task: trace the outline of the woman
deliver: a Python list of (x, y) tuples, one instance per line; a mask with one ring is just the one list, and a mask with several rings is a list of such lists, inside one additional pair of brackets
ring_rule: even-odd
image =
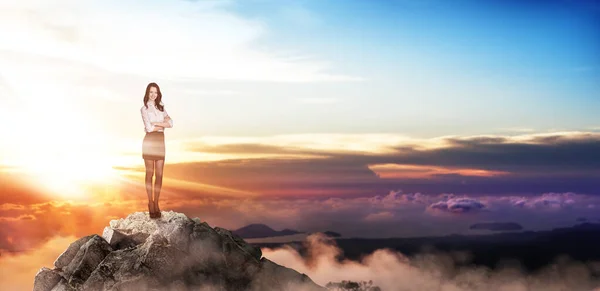
[[(173, 121), (167, 113), (162, 102), (162, 94), (159, 87), (156, 83), (150, 83), (147, 86), (143, 101), (144, 103), (140, 110), (146, 133), (144, 138), (142, 148), (142, 154), (145, 164), (146, 171), (145, 178), (146, 190), (148, 197), (148, 203), (149, 213), (151, 218), (161, 218), (161, 212), (158, 204), (162, 183), (165, 152), (164, 129), (173, 127)], [(156, 171), (156, 178), (154, 186), (154, 198), (152, 194), (152, 178)]]

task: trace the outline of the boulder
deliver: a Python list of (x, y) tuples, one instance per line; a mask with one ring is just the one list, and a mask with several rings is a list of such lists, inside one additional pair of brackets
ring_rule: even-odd
[(54, 270), (43, 267), (38, 272), (35, 277), (33, 291), (47, 291), (52, 289), (55, 285), (59, 283), (62, 278), (59, 272)]
[(213, 228), (198, 218), (191, 219), (183, 214), (171, 211), (163, 213), (160, 219), (150, 219), (147, 213), (141, 212), (132, 213), (125, 218), (110, 221), (109, 225), (104, 230), (102, 236), (94, 235), (83, 237), (72, 243), (54, 263), (55, 269), (42, 268), (35, 277), (34, 291), (119, 290), (289, 290), (328, 290), (316, 284), (307, 276), (292, 269), (281, 266), (263, 257), (260, 248), (248, 244), (239, 236), (226, 229), (218, 227)]

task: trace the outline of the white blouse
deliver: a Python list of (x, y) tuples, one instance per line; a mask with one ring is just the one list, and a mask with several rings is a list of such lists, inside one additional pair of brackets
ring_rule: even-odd
[[(166, 117), (170, 117), (165, 108), (162, 112), (158, 109), (153, 101), (147, 101), (148, 109), (143, 104), (140, 110), (145, 129), (145, 132), (152, 132), (156, 127), (151, 123), (155, 122), (164, 122)], [(173, 127), (173, 120), (169, 118), (170, 127)], [(164, 129), (159, 129), (158, 132), (164, 132)]]

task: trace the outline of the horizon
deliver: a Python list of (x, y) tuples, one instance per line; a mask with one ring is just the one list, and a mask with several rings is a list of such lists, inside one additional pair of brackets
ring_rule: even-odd
[[(0, 1), (0, 121), (3, 125), (0, 147), (0, 251), (27, 257), (38, 247), (59, 252), (70, 238), (100, 232), (109, 221), (137, 211), (147, 211), (142, 144), (145, 132), (140, 114), (146, 84), (156, 81), (174, 126), (165, 130), (166, 154), (160, 204), (163, 211), (173, 210), (228, 229), (237, 229), (251, 223), (263, 223), (274, 229), (302, 229), (307, 232), (330, 230), (346, 236), (377, 237), (405, 237), (477, 233), (469, 227), (480, 222), (516, 223), (528, 230), (542, 230), (575, 225), (581, 216), (596, 223), (600, 218), (600, 57), (600, 4), (596, 1), (435, 0), (341, 1), (298, 0), (284, 3), (272, 0), (132, 1)], [(52, 263), (44, 256), (34, 266)]]

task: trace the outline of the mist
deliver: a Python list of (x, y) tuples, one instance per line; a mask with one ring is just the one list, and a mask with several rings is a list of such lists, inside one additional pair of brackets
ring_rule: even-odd
[(537, 291), (572, 290), (600, 291), (600, 262), (586, 263), (571, 260), (565, 257), (557, 259), (551, 264), (534, 273), (526, 273), (517, 261), (507, 261), (494, 269), (466, 264), (470, 256), (468, 252), (461, 253), (427, 252), (410, 257), (389, 249), (379, 249), (363, 257), (357, 261), (341, 259), (342, 251), (332, 239), (316, 232), (304, 241), (308, 250), (307, 254), (304, 258), (290, 245), (272, 249), (262, 248), (263, 256), (279, 264), (306, 274), (317, 284), (324, 286), (329, 282), (338, 282), (345, 280), (358, 282), (372, 280), (374, 285), (385, 291), (422, 291), (427, 290), (450, 291)]

